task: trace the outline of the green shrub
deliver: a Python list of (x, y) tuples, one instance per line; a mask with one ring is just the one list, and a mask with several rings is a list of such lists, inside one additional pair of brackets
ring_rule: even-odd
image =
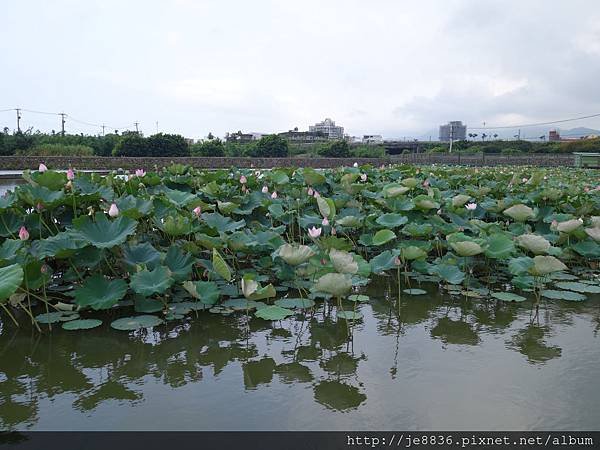
[(380, 158), (386, 156), (385, 148), (381, 145), (360, 145), (355, 147), (351, 147), (350, 150), (351, 156), (359, 158)]
[(593, 138), (591, 139), (583, 139), (577, 140), (570, 142), (565, 142), (561, 143), (560, 151), (564, 153), (583, 152), (600, 152), (600, 138)]
[(246, 149), (246, 155), (253, 157), (287, 157), (289, 153), (288, 150), (288, 141), (277, 135), (268, 135), (263, 137), (254, 144), (248, 145)]
[(190, 151), (191, 155), (195, 156), (214, 157), (223, 157), (225, 153), (223, 142), (218, 138), (196, 143), (190, 146)]
[(113, 156), (123, 156), (136, 157), (147, 156), (147, 146), (144, 138), (138, 133), (132, 132), (130, 133), (124, 133), (116, 145), (113, 151)]
[(337, 140), (339, 141), (334, 141), (328, 144), (323, 146), (319, 151), (320, 155), (325, 157), (344, 158), (350, 157), (350, 151), (349, 146), (347, 142), (342, 140)]
[(17, 155), (30, 156), (93, 156), (94, 153), (93, 148), (83, 145), (73, 145), (51, 144), (41, 144), (25, 150), (18, 150), (14, 153)]
[(189, 156), (190, 152), (189, 145), (183, 136), (175, 134), (169, 134), (159, 133), (146, 138), (146, 143), (148, 150), (147, 156), (166, 157), (176, 157)]

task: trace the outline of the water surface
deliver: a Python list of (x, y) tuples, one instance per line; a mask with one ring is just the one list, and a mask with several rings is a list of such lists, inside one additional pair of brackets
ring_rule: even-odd
[(358, 306), (365, 319), (355, 325), (349, 341), (347, 325), (319, 308), (314, 314), (299, 315), (277, 323), (252, 318), (248, 327), (243, 312), (226, 317), (205, 312), (149, 331), (129, 333), (109, 329), (111, 314), (102, 314), (105, 324), (99, 329), (71, 333), (57, 327), (41, 335), (26, 325), (18, 329), (4, 321), (0, 335), (0, 427), (22, 430), (365, 430), (438, 429), (598, 430), (600, 422), (600, 337), (600, 300), (597, 296), (579, 304), (557, 301), (542, 303), (537, 318), (532, 316), (532, 303), (513, 304), (440, 295), (437, 286), (430, 285), (426, 296), (403, 296), (400, 311), (391, 303), (387, 280), (383, 278), (366, 289), (372, 302)]

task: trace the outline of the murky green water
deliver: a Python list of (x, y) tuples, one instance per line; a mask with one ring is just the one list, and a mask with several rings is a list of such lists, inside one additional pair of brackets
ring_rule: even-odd
[(359, 305), (365, 319), (354, 327), (352, 342), (348, 342), (346, 323), (325, 315), (322, 308), (311, 317), (298, 316), (275, 323), (252, 319), (248, 335), (243, 314), (224, 317), (202, 311), (197, 318), (130, 335), (104, 327), (84, 332), (68, 332), (58, 328), (42, 336), (26, 327), (18, 330), (4, 322), (0, 337), (0, 424), (3, 428), (49, 430), (187, 430), (450, 429), (555, 429), (598, 430), (600, 423), (600, 297), (582, 303), (548, 302), (541, 305), (538, 317), (531, 323), (531, 303), (511, 304), (439, 296), (436, 286), (429, 286), (430, 295), (403, 298), (399, 317), (385, 297), (386, 280), (369, 287), (372, 303)]

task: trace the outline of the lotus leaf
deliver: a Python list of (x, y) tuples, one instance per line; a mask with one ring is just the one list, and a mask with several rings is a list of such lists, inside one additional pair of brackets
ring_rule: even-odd
[(281, 258), (287, 263), (294, 266), (301, 264), (305, 262), (316, 253), (309, 247), (305, 245), (301, 245), (295, 246), (288, 244), (284, 244), (279, 248), (278, 253)]
[(170, 272), (165, 266), (157, 266), (156, 268), (150, 271), (145, 269), (132, 275), (130, 285), (133, 291), (144, 296), (150, 296), (156, 294), (162, 294), (174, 284), (174, 279), (170, 276)]
[(352, 289), (352, 281), (348, 275), (337, 273), (328, 273), (319, 278), (316, 283), (315, 288), (318, 291), (330, 294), (336, 297), (341, 297), (347, 294)]
[(132, 331), (137, 330), (143, 328), (150, 328), (161, 324), (164, 322), (159, 318), (152, 315), (141, 315), (139, 316), (125, 317), (116, 320), (112, 322), (110, 326), (115, 329), (125, 331)]
[(104, 213), (96, 213), (94, 222), (89, 216), (83, 216), (73, 220), (75, 237), (79, 238), (98, 248), (110, 248), (124, 243), (128, 236), (135, 233), (137, 224), (135, 220), (122, 216), (110, 221)]
[(504, 214), (514, 219), (518, 222), (524, 222), (535, 217), (535, 213), (533, 211), (530, 207), (522, 204), (514, 205), (509, 208), (504, 210)]
[(517, 237), (516, 241), (519, 246), (524, 248), (528, 250), (537, 255), (547, 253), (551, 246), (550, 242), (543, 237), (538, 235), (529, 233), (530, 234), (524, 234)]

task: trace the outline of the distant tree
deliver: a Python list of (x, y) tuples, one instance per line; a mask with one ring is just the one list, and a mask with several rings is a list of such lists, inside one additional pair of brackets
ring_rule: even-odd
[(139, 133), (131, 132), (123, 133), (113, 150), (113, 156), (124, 156), (135, 157), (148, 156), (148, 148), (145, 139)]
[(183, 136), (175, 134), (167, 134), (160, 133), (147, 137), (146, 139), (148, 150), (148, 156), (167, 157), (174, 157), (189, 156), (190, 152), (188, 144)]
[(247, 156), (260, 157), (288, 157), (288, 141), (277, 135), (266, 135), (259, 140), (253, 145), (247, 147)]
[(212, 132), (209, 132), (207, 138), (209, 140), (213, 140), (214, 138), (214, 134), (213, 136)]
[(319, 154), (326, 157), (334, 157), (343, 158), (350, 157), (350, 151), (349, 146), (347, 142), (343, 140), (337, 140), (325, 145), (320, 149)]
[(207, 140), (203, 142), (196, 143), (190, 146), (190, 151), (193, 156), (218, 157), (221, 157), (225, 155), (223, 142), (218, 138), (215, 139)]

